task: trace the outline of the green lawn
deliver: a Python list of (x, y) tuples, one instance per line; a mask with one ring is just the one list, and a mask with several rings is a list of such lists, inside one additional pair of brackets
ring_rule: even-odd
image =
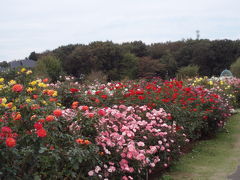
[(240, 112), (230, 118), (226, 127), (227, 130), (218, 133), (216, 138), (199, 142), (194, 148), (192, 152), (183, 156), (180, 161), (175, 164), (162, 178), (158, 178), (158, 180), (220, 180), (226, 180), (228, 176), (232, 174), (240, 163)]

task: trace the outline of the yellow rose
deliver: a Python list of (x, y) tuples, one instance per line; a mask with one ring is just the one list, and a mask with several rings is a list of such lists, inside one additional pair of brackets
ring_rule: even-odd
[(29, 69), (26, 73), (27, 75), (32, 74), (32, 71), (30, 70)]
[(27, 100), (26, 98), (26, 102), (29, 103), (32, 101), (32, 100), (28, 98)]
[(29, 83), (30, 85), (34, 86), (38, 83), (35, 81), (33, 81)]
[(7, 83), (10, 85), (12, 85), (16, 84), (16, 81), (15, 80), (11, 80)]
[(4, 78), (0, 78), (0, 83), (4, 82)]
[(58, 91), (54, 91), (53, 95), (51, 96), (56, 97), (58, 95), (57, 92)]
[(21, 71), (22, 73), (26, 71), (26, 68), (22, 68)]
[(7, 100), (5, 97), (3, 98), (2, 99), (2, 103), (5, 104), (6, 104)]

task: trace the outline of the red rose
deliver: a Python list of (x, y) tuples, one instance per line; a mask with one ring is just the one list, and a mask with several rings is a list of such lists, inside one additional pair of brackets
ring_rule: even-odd
[(73, 93), (80, 91), (79, 90), (75, 88), (70, 88), (70, 92)]
[(101, 116), (105, 116), (106, 114), (106, 112), (102, 109), (101, 108), (98, 112), (99, 115)]
[(13, 138), (10, 137), (6, 139), (6, 144), (8, 147), (12, 147), (16, 146), (16, 140)]
[(42, 128), (43, 129), (38, 129), (37, 132), (36, 132), (38, 137), (45, 137), (47, 134), (46, 130)]
[(34, 128), (38, 130), (43, 128), (43, 127), (42, 123), (38, 122), (34, 124)]
[(9, 127), (5, 126), (1, 128), (1, 132), (4, 133), (12, 133), (12, 129)]
[(23, 90), (23, 86), (20, 84), (16, 84), (12, 87), (12, 91), (17, 92), (21, 92)]
[(105, 95), (100, 96), (104, 99), (108, 99), (106, 98), (109, 96)]

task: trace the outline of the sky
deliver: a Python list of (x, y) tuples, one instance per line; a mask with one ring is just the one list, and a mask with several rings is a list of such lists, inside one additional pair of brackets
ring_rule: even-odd
[(29, 56), (30, 53), (34, 51), (38, 53), (48, 50), (52, 50), (62, 45), (75, 44), (87, 44), (94, 41), (105, 41), (109, 40), (118, 43), (140, 40), (148, 44), (158, 42), (175, 41), (185, 39), (196, 39), (196, 30), (200, 30), (200, 38), (205, 39), (231, 39), (233, 40), (240, 39), (240, 15), (239, 10), (240, 4), (240, 0), (83, 0), (2, 0), (0, 7), (0, 61), (8, 61), (22, 59)]

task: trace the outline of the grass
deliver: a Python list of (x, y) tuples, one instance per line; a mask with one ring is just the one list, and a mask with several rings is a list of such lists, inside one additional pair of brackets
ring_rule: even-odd
[(170, 169), (164, 176), (154, 180), (226, 180), (229, 175), (233, 174), (236, 170), (238, 165), (240, 165), (240, 112), (230, 118), (226, 126), (226, 130), (221, 131), (217, 134), (216, 138), (199, 142), (194, 148), (191, 153), (185, 155), (174, 165)]

